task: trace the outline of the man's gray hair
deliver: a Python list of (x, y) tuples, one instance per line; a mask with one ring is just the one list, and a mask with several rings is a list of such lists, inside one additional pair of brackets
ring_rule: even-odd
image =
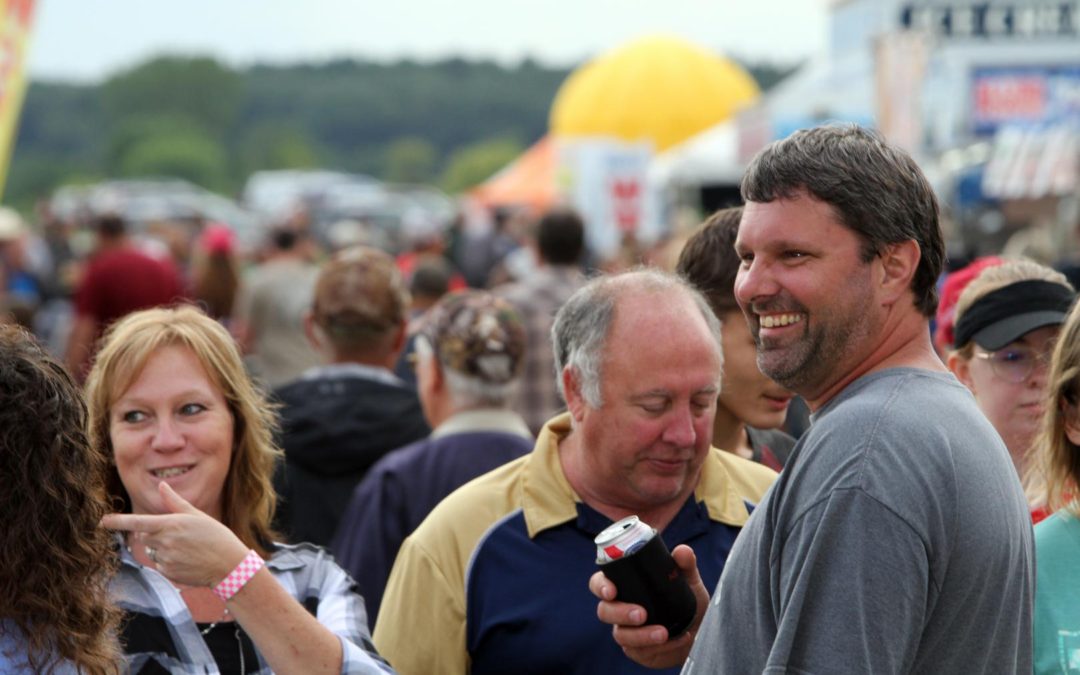
[(492, 383), (463, 373), (438, 360), (437, 356), (425, 336), (419, 334), (414, 342), (417, 358), (425, 360), (433, 359), (438, 361), (453, 405), (456, 409), (463, 410), (481, 408), (509, 408), (518, 389), (519, 378), (501, 383)]
[(597, 277), (574, 293), (557, 313), (551, 331), (551, 337), (555, 360), (555, 374), (559, 391), (565, 400), (566, 394), (561, 373), (568, 366), (576, 373), (584, 401), (594, 409), (603, 406), (601, 391), (602, 366), (608, 334), (619, 297), (628, 292), (656, 292), (673, 290), (682, 292), (694, 302), (705, 321), (715, 342), (718, 356), (723, 359), (720, 338), (720, 323), (702, 294), (680, 277), (654, 268), (640, 268), (621, 274)]

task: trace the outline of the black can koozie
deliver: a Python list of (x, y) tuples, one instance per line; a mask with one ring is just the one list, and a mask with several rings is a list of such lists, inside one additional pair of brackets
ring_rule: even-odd
[(646, 611), (646, 625), (658, 624), (667, 628), (670, 639), (680, 635), (689, 627), (696, 613), (696, 600), (684, 577), (660, 536), (656, 534), (643, 546), (632, 553), (599, 565), (606, 577), (616, 585), (618, 601), (641, 605)]

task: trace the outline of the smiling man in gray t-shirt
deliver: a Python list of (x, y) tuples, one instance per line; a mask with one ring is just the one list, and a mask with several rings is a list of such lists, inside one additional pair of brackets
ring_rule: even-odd
[(797, 453), (738, 538), (686, 668), (687, 673), (834, 672), (885, 673), (960, 673), (1013, 672), (1030, 659), (1030, 650), (1018, 655), (1018, 634), (1031, 621), (1028, 599), (1032, 590), (1031, 530), (1023, 497), (1004, 446), (967, 391), (951, 375), (910, 368), (898, 368), (867, 375), (852, 384), (815, 414), (812, 426), (797, 447)]
[(937, 304), (935, 285), (944, 257), (936, 199), (912, 158), (858, 127), (824, 127), (801, 131), (762, 150), (748, 169), (741, 189), (747, 201), (735, 246), (743, 262), (734, 289), (756, 340), (758, 366), (771, 378), (803, 396), (815, 412), (812, 426), (800, 441), (782, 475), (752, 515), (733, 548), (711, 604), (697, 574), (692, 551), (683, 546), (673, 551), (707, 613), (702, 623), (673, 641), (636, 606), (617, 602), (617, 589), (598, 572), (589, 585), (600, 598), (599, 618), (616, 626), (613, 636), (634, 660), (654, 666), (684, 665), (687, 673), (1030, 673), (1032, 600), (1034, 583), (1032, 528), (1023, 495), (1005, 448), (968, 393), (948, 373), (932, 349), (927, 323)]

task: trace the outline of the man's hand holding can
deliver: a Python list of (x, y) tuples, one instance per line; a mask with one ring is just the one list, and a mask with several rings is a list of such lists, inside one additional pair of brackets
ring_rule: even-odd
[(669, 640), (668, 630), (661, 625), (649, 624), (645, 609), (639, 605), (619, 601), (617, 586), (600, 571), (591, 576), (589, 583), (590, 590), (598, 599), (597, 616), (603, 622), (613, 626), (613, 637), (631, 659), (644, 666), (654, 668), (674, 667), (683, 663), (688, 656), (710, 598), (708, 590), (704, 587), (697, 569), (695, 554), (689, 546), (679, 545), (671, 553), (685, 578), (696, 600), (696, 612), (690, 627), (675, 639)]

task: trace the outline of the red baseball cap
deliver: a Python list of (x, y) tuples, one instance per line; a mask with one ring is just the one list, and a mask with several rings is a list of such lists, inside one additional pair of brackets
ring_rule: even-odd
[(206, 225), (201, 234), (199, 241), (201, 248), (206, 252), (212, 254), (229, 254), (233, 252), (235, 241), (235, 236), (232, 230), (227, 226), (221, 223), (211, 222)]

